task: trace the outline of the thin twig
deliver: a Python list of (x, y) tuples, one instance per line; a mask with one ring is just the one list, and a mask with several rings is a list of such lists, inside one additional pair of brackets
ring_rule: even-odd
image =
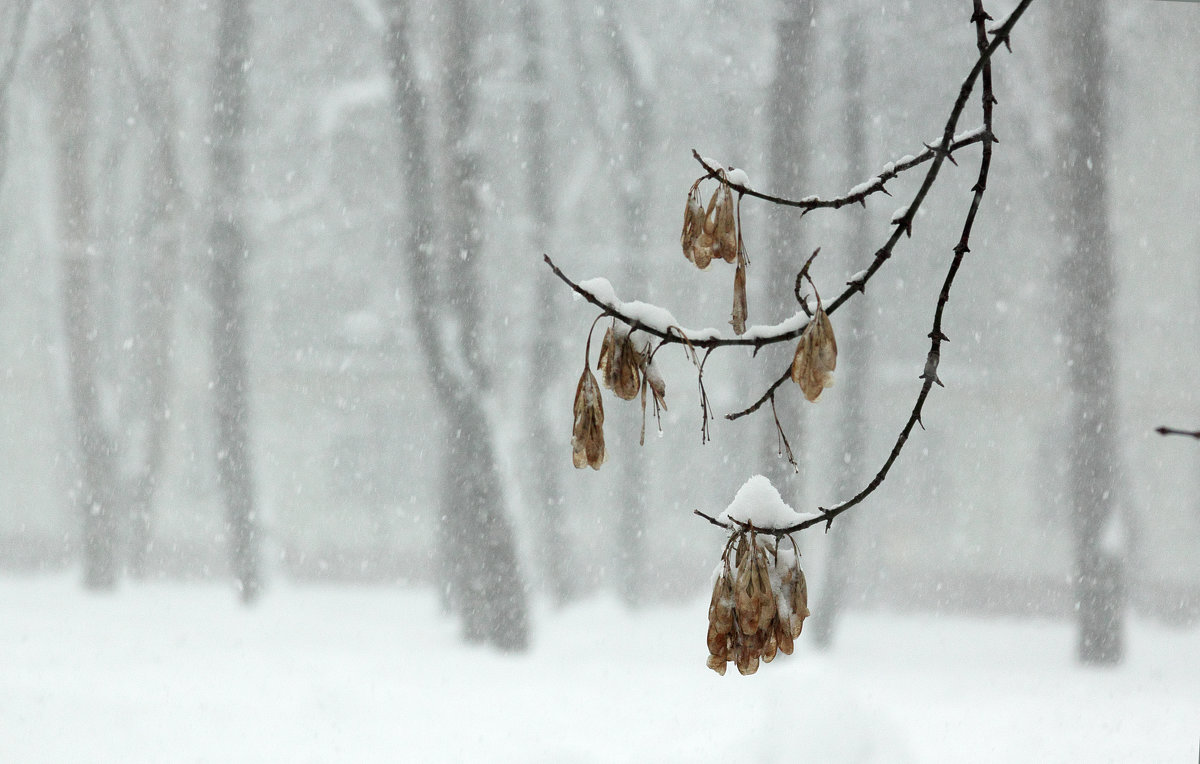
[(719, 337), (703, 339), (690, 339), (678, 327), (669, 327), (665, 330), (646, 324), (624, 312), (621, 308), (607, 304), (567, 276), (548, 256), (544, 254), (544, 261), (558, 278), (587, 301), (602, 310), (604, 315), (609, 315), (627, 324), (631, 330), (639, 330), (656, 337), (667, 343), (683, 344), (708, 349), (733, 346), (750, 347), (755, 349), (797, 338), (801, 334), (806, 323), (797, 329), (774, 335), (765, 336), (730, 338)]
[[(798, 208), (806, 212), (816, 209), (836, 209), (853, 204), (865, 204), (865, 199), (875, 193), (881, 193), (890, 196), (885, 185), (902, 173), (933, 159), (937, 153), (941, 151), (940, 147), (926, 144), (924, 150), (916, 155), (907, 155), (902, 160), (888, 163), (883, 171), (852, 191), (842, 196), (826, 199), (813, 196), (797, 199), (792, 199), (760, 192), (741, 184), (729, 183), (730, 188), (743, 194), (777, 205)], [(950, 144), (949, 153), (985, 140), (986, 134), (980, 129), (975, 129)], [(708, 173), (700, 179), (715, 177), (722, 168), (713, 167), (693, 148), (693, 157)]]
[(1192, 437), (1193, 438), (1200, 439), (1200, 430), (1192, 431), (1177, 429), (1164, 426), (1160, 426), (1154, 431), (1161, 435), (1176, 435)]

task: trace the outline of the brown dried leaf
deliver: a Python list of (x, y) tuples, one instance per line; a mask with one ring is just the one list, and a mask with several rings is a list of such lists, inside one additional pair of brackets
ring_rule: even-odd
[(577, 468), (588, 466), (598, 470), (607, 458), (603, 433), (604, 414), (600, 390), (590, 370), (586, 366), (577, 386), (574, 403), (574, 418), (572, 440), (572, 452), (573, 464)]
[(830, 321), (822, 307), (818, 306), (815, 314), (802, 334), (796, 349), (791, 372), (792, 380), (800, 386), (807, 400), (811, 402), (817, 401), (823, 390), (833, 384), (832, 373), (836, 367), (837, 347)]

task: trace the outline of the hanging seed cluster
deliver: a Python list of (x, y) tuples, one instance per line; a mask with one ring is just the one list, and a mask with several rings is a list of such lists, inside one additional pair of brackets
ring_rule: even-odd
[(712, 195), (706, 209), (702, 206), (699, 186), (708, 176), (702, 177), (693, 183), (687, 198), (681, 241), (684, 256), (702, 270), (707, 270), (715, 258), (736, 265), (734, 281), (734, 298), (730, 324), (737, 335), (745, 333), (748, 314), (746, 296), (746, 269), (749, 263), (741, 233), (740, 218), (740, 193), (735, 203), (727, 170), (719, 170), (717, 174), (718, 186)]
[(837, 347), (831, 323), (824, 309), (818, 301), (818, 307), (801, 336), (795, 352), (791, 372), (791, 379), (799, 385), (807, 400), (816, 402), (824, 389), (833, 385), (832, 373), (836, 367), (837, 355)]
[(707, 641), (709, 653), (707, 666), (724, 676), (728, 662), (733, 662), (742, 675), (755, 674), (761, 662), (771, 662), (779, 652), (790, 654), (809, 614), (806, 580), (799, 564), (799, 554), (794, 541), (789, 538), (790, 549), (777, 538), (740, 530), (733, 533), (726, 545), (710, 602)]
[[(641, 399), (643, 419), (640, 443), (644, 444), (645, 416), (648, 397), (653, 403), (653, 412), (657, 420), (661, 410), (665, 410), (665, 381), (654, 365), (653, 356), (648, 343), (639, 343), (632, 339), (630, 329), (625, 323), (614, 320), (604, 335), (596, 368), (600, 372), (602, 385), (623, 400)], [(598, 470), (607, 458), (603, 432), (604, 412), (600, 388), (589, 367), (590, 334), (585, 351), (585, 366), (575, 393), (572, 439), (573, 464), (577, 468), (591, 467)]]

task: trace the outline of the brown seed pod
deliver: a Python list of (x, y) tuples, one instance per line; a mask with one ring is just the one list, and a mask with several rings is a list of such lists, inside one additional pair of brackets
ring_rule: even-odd
[(815, 403), (825, 388), (832, 386), (832, 372), (836, 368), (837, 348), (832, 327), (828, 317), (820, 305), (802, 334), (796, 349), (791, 370), (791, 377), (801, 388), (807, 400)]
[(588, 466), (598, 470), (607, 458), (603, 432), (604, 414), (600, 390), (590, 370), (586, 365), (577, 387), (574, 403), (574, 418), (572, 438), (572, 452), (573, 464), (577, 468)]
[(740, 262), (735, 272), (733, 305), (730, 323), (735, 334), (740, 336), (745, 333), (748, 314), (746, 291), (746, 269)]
[(714, 257), (715, 240), (711, 232), (702, 231), (695, 240), (692, 247), (690, 260), (701, 270), (708, 270)]
[(709, 610), (709, 616), (710, 624), (717, 626), (722, 633), (727, 634), (732, 631), (734, 619), (734, 602), (732, 574), (726, 566), (715, 582)]
[(737, 655), (735, 661), (739, 672), (743, 675), (752, 675), (758, 670), (759, 664), (759, 655), (753, 654), (746, 650), (740, 650)]
[(635, 348), (628, 329), (623, 323), (619, 327), (614, 323), (605, 333), (601, 346), (597, 367), (601, 372), (603, 384), (622, 400), (632, 400), (637, 397), (641, 387), (641, 377), (642, 355)]
[(735, 592), (736, 612), (738, 627), (744, 635), (751, 635), (758, 631), (763, 602), (763, 592), (758, 573), (758, 567), (755, 561), (759, 551), (756, 543), (752, 543), (747, 553), (739, 558), (735, 583)]
[(694, 248), (697, 240), (704, 230), (705, 211), (700, 199), (699, 188), (699, 181), (690, 189), (686, 204), (684, 222), (681, 237), (681, 246), (685, 257), (690, 261), (694, 262)]
[(779, 652), (788, 655), (792, 655), (794, 648), (794, 641), (790, 629), (790, 624), (777, 618), (775, 636)]
[(723, 677), (726, 673), (727, 659), (714, 655), (710, 655), (705, 665)]
[(736, 261), (738, 250), (738, 236), (735, 203), (729, 186), (723, 171), (720, 175), (720, 184), (715, 192), (710, 206), (713, 223), (713, 235), (715, 240), (714, 255), (732, 263)]

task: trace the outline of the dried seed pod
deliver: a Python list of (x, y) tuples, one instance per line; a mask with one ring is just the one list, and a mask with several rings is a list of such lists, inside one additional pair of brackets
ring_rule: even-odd
[(665, 403), (665, 381), (652, 360), (648, 360), (643, 369), (644, 380), (651, 390), (656, 404), (664, 410), (668, 409)]
[(736, 612), (738, 626), (744, 635), (751, 635), (758, 631), (763, 605), (764, 594), (756, 562), (759, 551), (756, 543), (752, 543), (750, 551), (739, 559), (735, 582)]
[(714, 194), (712, 205), (713, 235), (715, 240), (714, 255), (722, 258), (727, 262), (732, 263), (736, 261), (738, 250), (738, 236), (735, 204), (731, 190), (723, 171), (720, 175), (720, 183)]
[(714, 655), (710, 655), (708, 658), (706, 663), (707, 667), (711, 669), (723, 677), (726, 673), (727, 659)]
[(800, 386), (806, 398), (811, 402), (817, 401), (822, 391), (833, 384), (832, 373), (836, 366), (837, 348), (832, 327), (827, 315), (819, 304), (815, 314), (802, 334), (796, 349), (791, 371), (792, 380)]
[(745, 675), (752, 675), (758, 670), (759, 664), (759, 656), (750, 652), (745, 650), (738, 651), (735, 661), (740, 674)]
[(727, 565), (715, 582), (709, 610), (709, 625), (722, 635), (728, 635), (733, 631), (734, 615), (734, 591), (732, 575)]
[(699, 180), (689, 192), (685, 210), (684, 222), (681, 237), (681, 244), (684, 256), (690, 261), (694, 262), (693, 250), (697, 240), (704, 230), (705, 211), (702, 205), (699, 192)]
[(641, 386), (641, 377), (642, 355), (635, 348), (630, 336), (629, 328), (622, 324), (618, 325), (614, 323), (605, 333), (602, 343), (597, 367), (602, 373), (603, 384), (621, 399), (632, 400), (637, 397)]
[(588, 465), (597, 471), (607, 458), (603, 433), (604, 414), (600, 390), (595, 378), (586, 364), (584, 370), (577, 386), (574, 403), (574, 419), (572, 439), (572, 455), (574, 466), (578, 469)]
[(761, 593), (760, 600), (760, 609), (758, 620), (761, 629), (765, 629), (770, 622), (775, 618), (777, 610), (776, 596), (772, 584), (769, 565), (766, 551), (760, 547), (755, 558), (755, 583)]
[(745, 268), (740, 262), (735, 272), (733, 305), (730, 323), (735, 334), (740, 336), (745, 333), (748, 314), (746, 292), (746, 277)]
[(790, 623), (781, 619), (777, 619), (775, 635), (779, 652), (788, 655), (792, 655), (794, 648), (794, 640), (790, 628)]
[(702, 231), (695, 240), (692, 247), (690, 260), (701, 270), (708, 270), (714, 257), (715, 240), (711, 232)]
[(777, 621), (772, 620), (768, 629), (765, 633), (766, 637), (765, 645), (762, 649), (762, 661), (769, 664), (775, 657), (778, 650), (778, 646), (776, 632)]
[(791, 594), (791, 607), (790, 626), (794, 637), (799, 636), (802, 630), (804, 620), (811, 614), (808, 605), (808, 595), (806, 581), (803, 571), (797, 566), (796, 571), (796, 577)]

